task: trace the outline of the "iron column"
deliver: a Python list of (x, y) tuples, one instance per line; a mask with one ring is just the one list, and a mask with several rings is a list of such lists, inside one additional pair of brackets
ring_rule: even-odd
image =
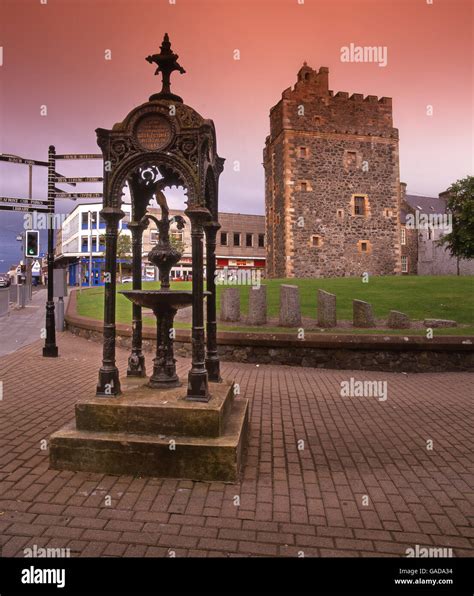
[(205, 207), (188, 208), (185, 213), (191, 220), (192, 253), (192, 367), (188, 375), (188, 381), (187, 400), (209, 402), (210, 396), (208, 386), (208, 374), (205, 363), (205, 342), (204, 313), (203, 246), (203, 239), (204, 233), (203, 224), (210, 219), (210, 213)]
[(207, 341), (206, 366), (208, 373), (209, 380), (215, 382), (221, 382), (220, 371), (220, 364), (217, 349), (216, 293), (216, 282), (215, 278), (216, 270), (216, 235), (221, 226), (218, 222), (214, 221), (204, 225), (206, 237), (206, 289), (210, 293), (206, 299), (207, 319)]
[[(145, 358), (142, 351), (142, 308), (139, 304), (132, 303), (132, 346), (131, 353), (128, 360), (127, 376), (133, 376), (142, 377), (146, 376), (145, 362)], [(133, 290), (140, 290), (142, 286), (142, 236), (147, 224), (143, 224), (136, 221), (132, 221), (127, 224), (132, 236), (132, 286)]]
[(109, 397), (119, 395), (121, 391), (120, 387), (119, 372), (115, 360), (115, 338), (116, 334), (115, 317), (116, 293), (116, 260), (118, 229), (118, 223), (125, 214), (120, 208), (105, 207), (100, 212), (106, 223), (106, 252), (104, 278), (105, 282), (104, 301), (103, 357), (102, 365), (99, 371), (99, 381), (97, 387), (96, 395)]
[(48, 280), (46, 310), (46, 333), (45, 344), (43, 348), (43, 357), (58, 357), (58, 349), (56, 344), (55, 325), (55, 312), (53, 292), (54, 260), (54, 231), (53, 226), (55, 206), (55, 146), (50, 146), (48, 152), (48, 250), (47, 258), (48, 274)]

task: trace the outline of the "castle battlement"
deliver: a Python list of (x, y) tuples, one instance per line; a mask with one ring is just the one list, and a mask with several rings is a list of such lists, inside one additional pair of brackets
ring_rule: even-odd
[(280, 101), (270, 110), (271, 136), (276, 136), (284, 129), (316, 131), (326, 133), (354, 134), (398, 139), (398, 130), (392, 127), (392, 98), (383, 96), (366, 95), (344, 91), (335, 92), (329, 89), (329, 68), (321, 67), (317, 71), (305, 63), (298, 72), (295, 85), (284, 90)]

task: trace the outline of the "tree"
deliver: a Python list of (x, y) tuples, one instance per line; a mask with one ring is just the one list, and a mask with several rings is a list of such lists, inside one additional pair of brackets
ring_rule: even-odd
[(171, 246), (177, 250), (179, 252), (183, 254), (185, 250), (185, 245), (182, 239), (182, 235), (175, 235), (172, 231), (169, 238)]
[(439, 241), (439, 245), (445, 245), (452, 256), (457, 258), (457, 273), (459, 276), (459, 259), (470, 259), (474, 258), (474, 176), (467, 176), (455, 182), (447, 189), (448, 196), (447, 201), (447, 211), (452, 217), (452, 231), (442, 237)]
[(116, 255), (119, 262), (119, 282), (122, 283), (122, 261), (130, 262), (129, 258), (132, 251), (131, 239), (129, 235), (125, 235), (120, 232), (117, 239), (117, 251)]

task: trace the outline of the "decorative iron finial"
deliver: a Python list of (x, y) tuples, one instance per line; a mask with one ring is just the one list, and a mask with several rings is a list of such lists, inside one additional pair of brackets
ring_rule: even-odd
[(170, 76), (173, 71), (179, 71), (182, 75), (186, 72), (183, 67), (181, 67), (177, 61), (179, 56), (171, 50), (171, 45), (168, 34), (165, 33), (160, 49), (160, 53), (148, 56), (145, 59), (150, 63), (155, 63), (157, 67), (155, 75), (162, 73), (162, 89), (160, 93), (154, 94), (149, 98), (151, 100), (169, 99), (181, 102), (184, 100), (178, 96), (171, 93), (170, 88)]

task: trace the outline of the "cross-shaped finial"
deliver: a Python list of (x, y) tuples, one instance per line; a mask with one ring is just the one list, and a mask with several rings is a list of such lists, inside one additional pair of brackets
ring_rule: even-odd
[(171, 50), (171, 45), (168, 34), (165, 33), (163, 41), (160, 47), (160, 53), (148, 56), (146, 59), (149, 63), (155, 63), (157, 67), (155, 75), (162, 73), (162, 89), (160, 93), (155, 94), (150, 97), (150, 101), (162, 99), (170, 99), (182, 102), (181, 98), (171, 93), (170, 88), (170, 76), (173, 71), (179, 71), (182, 75), (186, 72), (183, 67), (181, 67), (177, 61), (179, 56)]

